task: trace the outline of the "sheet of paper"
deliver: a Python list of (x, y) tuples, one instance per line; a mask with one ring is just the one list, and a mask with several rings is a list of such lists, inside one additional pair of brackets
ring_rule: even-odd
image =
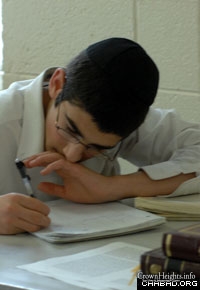
[(134, 274), (133, 269), (139, 265), (141, 254), (150, 249), (126, 243), (116, 242), (118, 243), (112, 243), (102, 247), (72, 255), (44, 260), (35, 263), (19, 266), (17, 267), (40, 275), (51, 277), (66, 283), (78, 286), (82, 288), (97, 290), (115, 289), (118, 290), (137, 290), (137, 279), (132, 279)]
[(47, 203), (51, 210), (50, 214), (51, 222), (52, 220), (50, 227), (34, 233), (33, 234), (50, 242), (54, 242), (58, 243), (76, 241), (100, 237), (130, 233), (152, 228), (165, 222), (165, 218), (143, 211), (142, 211), (118, 202), (112, 202), (108, 203), (91, 205), (85, 204), (79, 204), (63, 200), (55, 200)]

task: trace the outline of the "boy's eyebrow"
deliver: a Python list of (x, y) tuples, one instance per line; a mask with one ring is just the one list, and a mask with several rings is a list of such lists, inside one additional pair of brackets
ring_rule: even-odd
[(91, 143), (87, 145), (89, 145), (95, 147), (99, 150), (107, 150), (112, 149), (118, 144), (116, 144), (112, 146), (105, 146), (97, 144)]
[(74, 122), (71, 118), (66, 115), (68, 114), (65, 114), (65, 116), (67, 120), (73, 129), (74, 133), (78, 135), (82, 138), (84, 139), (84, 136), (80, 131)]
[[(67, 120), (73, 129), (74, 133), (81, 137), (81, 138), (85, 139), (84, 135), (81, 132), (72, 119), (68, 116), (67, 115), (66, 113), (65, 116)], [(102, 150), (111, 149), (115, 147), (116, 145), (111, 146), (107, 146), (91, 143), (86, 145), (97, 147), (95, 148), (99, 148), (97, 149)]]

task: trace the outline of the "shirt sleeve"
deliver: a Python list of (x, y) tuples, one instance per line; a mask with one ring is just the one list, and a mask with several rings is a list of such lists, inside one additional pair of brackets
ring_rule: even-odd
[(174, 110), (169, 110), (151, 109), (143, 125), (139, 129), (137, 133), (137, 140), (133, 141), (134, 138), (130, 136), (125, 140), (121, 157), (126, 159), (137, 166), (147, 174), (152, 180), (158, 180), (172, 177), (182, 173), (186, 174), (192, 172), (196, 172), (196, 176), (197, 177), (183, 183), (177, 190), (173, 192), (170, 196), (180, 195), (194, 193), (200, 193), (200, 124), (194, 124), (181, 120), (181, 119)]

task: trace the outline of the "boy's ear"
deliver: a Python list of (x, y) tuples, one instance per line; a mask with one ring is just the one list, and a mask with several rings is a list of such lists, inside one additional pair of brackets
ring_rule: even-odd
[(63, 68), (57, 68), (54, 72), (50, 79), (49, 84), (49, 94), (52, 99), (56, 99), (56, 98), (60, 92), (61, 92), (66, 81), (66, 74)]

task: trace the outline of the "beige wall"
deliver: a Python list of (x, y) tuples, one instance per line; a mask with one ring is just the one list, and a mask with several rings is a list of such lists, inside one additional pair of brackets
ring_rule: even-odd
[(92, 42), (108, 37), (117, 36), (130, 38), (142, 44), (159, 66), (161, 75), (160, 88), (155, 106), (166, 108), (176, 108), (185, 119), (200, 122), (200, 50), (200, 0), (195, 0), (3, 0), (3, 20), (4, 60), (3, 69), (5, 73), (4, 78), (4, 87), (8, 86), (12, 81), (27, 78), (31, 78), (47, 67), (51, 66), (64, 65), (78, 52)]

